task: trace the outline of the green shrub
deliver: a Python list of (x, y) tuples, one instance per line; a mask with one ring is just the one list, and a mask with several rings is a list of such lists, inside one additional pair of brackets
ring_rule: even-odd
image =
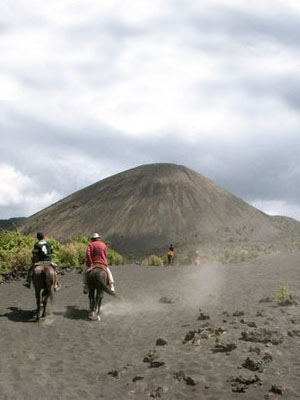
[(59, 266), (64, 267), (62, 266), (71, 267), (78, 267), (82, 266), (86, 264), (86, 250), (87, 246), (83, 243), (81, 242), (75, 243), (77, 242), (72, 242), (61, 246), (56, 256), (57, 261), (59, 265)]
[[(32, 250), (36, 241), (34, 237), (27, 235), (23, 235), (17, 231), (0, 231), (0, 273), (9, 272), (16, 268), (18, 270), (29, 267), (32, 262)], [(86, 251), (89, 240), (88, 237), (82, 236), (78, 236), (76, 237), (72, 237), (69, 242), (62, 243), (52, 238), (47, 238), (53, 250), (52, 261), (57, 263), (59, 267), (75, 267), (84, 266), (86, 263)], [(108, 260), (109, 264), (117, 265), (124, 264), (126, 262), (124, 257), (112, 249), (108, 248)]]
[(34, 244), (34, 240), (32, 237), (23, 235), (16, 231), (0, 231), (0, 272), (8, 272), (16, 268), (16, 269), (20, 270), (27, 267), (31, 266), (32, 250)]
[(115, 251), (109, 248), (108, 251), (108, 261), (109, 265), (124, 265), (126, 262), (125, 258)]
[(141, 265), (156, 266), (163, 266), (164, 264), (163, 258), (155, 255), (151, 255), (143, 260), (142, 259)]
[(280, 285), (275, 295), (275, 299), (278, 304), (282, 306), (289, 305), (293, 304), (292, 303), (292, 297), (290, 291), (289, 285), (284, 283)]

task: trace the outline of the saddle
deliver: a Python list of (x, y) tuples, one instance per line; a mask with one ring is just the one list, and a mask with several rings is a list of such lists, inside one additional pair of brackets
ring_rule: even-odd
[(169, 251), (168, 253), (168, 257), (174, 257), (174, 252), (173, 251)]
[(103, 264), (95, 264), (93, 265), (87, 269), (86, 273), (89, 274), (93, 271), (98, 268), (99, 269), (100, 269), (105, 272), (106, 276), (105, 280), (106, 280), (107, 285), (108, 283), (108, 275), (107, 266)]
[(34, 263), (34, 266), (33, 271), (41, 271), (47, 268), (48, 268), (52, 267), (50, 268), (54, 269), (53, 265), (52, 265), (51, 261), (40, 261), (36, 263)]

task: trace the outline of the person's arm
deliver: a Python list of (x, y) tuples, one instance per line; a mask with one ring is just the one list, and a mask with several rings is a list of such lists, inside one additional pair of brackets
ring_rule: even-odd
[(107, 252), (108, 252), (106, 244), (105, 243), (104, 253), (106, 261), (106, 265), (108, 266)]
[(32, 252), (32, 264), (36, 263), (37, 261), (38, 263), (38, 248), (36, 244), (35, 244), (33, 249)]
[(89, 243), (86, 254), (87, 262), (87, 267), (93, 266), (92, 265), (92, 260), (91, 253), (92, 251), (91, 246)]

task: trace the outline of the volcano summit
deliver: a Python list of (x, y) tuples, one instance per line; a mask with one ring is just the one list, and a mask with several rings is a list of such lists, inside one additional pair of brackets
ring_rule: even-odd
[(89, 234), (95, 231), (101, 233), (104, 239), (109, 240), (115, 249), (125, 253), (166, 248), (171, 242), (179, 246), (203, 243), (249, 242), (270, 241), (283, 235), (281, 231), (273, 222), (272, 218), (253, 207), (198, 173), (181, 165), (163, 163), (144, 165), (123, 172), (102, 180), (74, 193), (26, 219), (22, 232), (28, 233), (43, 230), (50, 236), (58, 238)]

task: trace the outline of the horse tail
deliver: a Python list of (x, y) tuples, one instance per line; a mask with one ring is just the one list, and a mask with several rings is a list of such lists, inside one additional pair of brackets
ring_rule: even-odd
[(46, 291), (45, 295), (46, 295), (50, 298), (51, 304), (53, 301), (53, 297), (52, 288), (53, 280), (51, 272), (49, 268), (44, 268), (42, 272), (43, 272), (45, 280), (45, 291)]
[(103, 276), (101, 273), (102, 272), (98, 270), (95, 272), (95, 276), (96, 280), (100, 285), (103, 290), (104, 291), (109, 294), (113, 296), (116, 296), (115, 292), (112, 291), (107, 285)]

